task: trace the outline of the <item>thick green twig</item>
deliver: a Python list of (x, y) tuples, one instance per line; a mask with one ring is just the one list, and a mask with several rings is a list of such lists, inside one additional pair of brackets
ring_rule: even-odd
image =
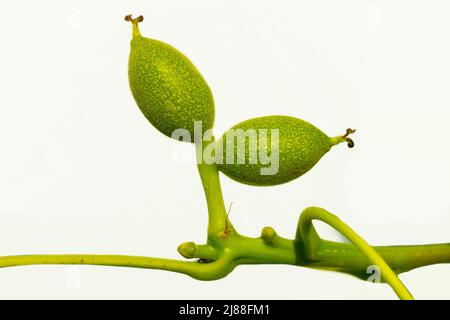
[[(323, 240), (314, 260), (307, 258), (305, 254), (305, 244), (300, 240), (289, 240), (278, 235), (269, 242), (263, 236), (258, 238), (249, 238), (236, 233), (226, 238), (217, 238), (213, 242), (222, 244), (227, 250), (217, 250), (219, 255), (216, 260), (208, 262), (186, 261), (136, 256), (114, 255), (88, 255), (84, 254), (64, 255), (21, 255), (0, 257), (0, 267), (7, 267), (27, 265), (58, 264), (79, 264), (158, 269), (182, 273), (200, 280), (216, 280), (224, 277), (238, 265), (247, 264), (285, 264), (318, 269), (336, 271), (349, 274), (365, 280), (368, 276), (367, 267), (372, 264), (354, 245)], [(433, 264), (450, 263), (450, 244), (434, 244), (430, 245), (404, 246), (376, 246), (375, 249), (397, 274)], [(210, 257), (211, 251), (203, 249), (189, 257), (203, 259), (202, 252), (207, 252), (207, 256)], [(195, 245), (199, 248), (204, 245)]]
[[(407, 246), (389, 246), (371, 247), (358, 237), (355, 238), (350, 229), (338, 219), (320, 208), (306, 209), (299, 221), (299, 227), (295, 239), (291, 240), (281, 237), (271, 227), (265, 227), (259, 238), (252, 238), (240, 235), (228, 220), (224, 204), (217, 168), (213, 165), (199, 163), (198, 168), (206, 197), (209, 217), (207, 244), (200, 245), (190, 242), (180, 245), (178, 250), (186, 259), (194, 258), (198, 261), (183, 261), (148, 257), (117, 255), (24, 255), (0, 257), (0, 267), (43, 264), (81, 264), (158, 269), (181, 273), (199, 280), (216, 280), (224, 277), (234, 270), (236, 266), (246, 264), (285, 264), (346, 273), (365, 280), (368, 276), (367, 268), (374, 263), (383, 268), (382, 260), (389, 266), (381, 269), (384, 280), (391, 282), (397, 274), (428, 265), (443, 263), (450, 263), (450, 244), (442, 244)], [(326, 221), (349, 237), (357, 245), (321, 240), (310, 221), (318, 218)], [(386, 270), (393, 269), (392, 278), (386, 278)], [(197, 148), (198, 154), (203, 150), (203, 146)], [(364, 249), (365, 256), (357, 247)], [(406, 294), (401, 288), (402, 294)]]

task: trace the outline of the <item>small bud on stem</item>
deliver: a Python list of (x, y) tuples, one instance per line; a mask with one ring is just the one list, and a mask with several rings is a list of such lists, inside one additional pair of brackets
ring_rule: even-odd
[(275, 238), (276, 240), (277, 235), (276, 231), (271, 227), (266, 226), (266, 227), (263, 228), (261, 232), (261, 237), (263, 241), (267, 244), (274, 244)]

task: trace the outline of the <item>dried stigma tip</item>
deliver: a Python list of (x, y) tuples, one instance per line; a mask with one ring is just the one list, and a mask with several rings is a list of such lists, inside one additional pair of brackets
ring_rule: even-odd
[(351, 133), (352, 134), (356, 132), (356, 129), (347, 128), (346, 131), (346, 135), (345, 133), (344, 137), (348, 137)]
[(133, 20), (132, 14), (130, 14), (125, 16), (124, 20), (128, 22), (133, 22), (131, 23), (136, 24), (143, 21), (144, 19), (145, 18), (141, 15), (134, 19)]
[(348, 138), (349, 135), (355, 133), (356, 131), (356, 129), (353, 129), (349, 128), (346, 130), (346, 134), (344, 136), (345, 140), (346, 139), (348, 147), (351, 148), (353, 148), (355, 146), (354, 141), (350, 138)]
[(355, 145), (353, 140), (349, 138), (346, 138), (347, 144), (349, 148), (353, 148)]
[(354, 129), (348, 128), (347, 130), (346, 128), (346, 132), (344, 135), (332, 138), (331, 139), (332, 144), (333, 146), (341, 143), (346, 142), (348, 147), (352, 149), (355, 145), (354, 141), (351, 138), (347, 137), (351, 134), (355, 133), (357, 131)]
[(136, 18), (133, 19), (132, 14), (130, 14), (125, 16), (124, 20), (128, 22), (131, 22), (133, 26), (133, 37), (140, 37), (141, 35), (139, 29), (138, 24), (144, 20), (144, 17), (141, 15)]

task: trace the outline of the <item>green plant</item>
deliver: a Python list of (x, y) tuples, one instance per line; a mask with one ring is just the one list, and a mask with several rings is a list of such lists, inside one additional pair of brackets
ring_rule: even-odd
[[(305, 145), (303, 140), (296, 141), (290, 135), (287, 140), (282, 129), (280, 144), (274, 146), (280, 150), (280, 175), (260, 180), (255, 169), (261, 169), (262, 163), (256, 163), (254, 168), (232, 164), (228, 168), (203, 161), (202, 155), (217, 145), (212, 135), (208, 141), (195, 141), (198, 158), (198, 169), (205, 193), (208, 210), (207, 242), (203, 244), (187, 242), (180, 245), (177, 250), (185, 259), (195, 259), (191, 261), (136, 256), (79, 254), (67, 255), (24, 255), (0, 257), (0, 267), (41, 264), (86, 264), (158, 269), (182, 273), (199, 280), (215, 280), (225, 277), (240, 264), (285, 264), (346, 273), (364, 280), (367, 276), (367, 266), (377, 265), (381, 272), (381, 279), (392, 287), (401, 299), (413, 299), (411, 294), (396, 275), (424, 266), (441, 263), (450, 263), (450, 243), (426, 245), (394, 246), (380, 246), (372, 247), (336, 216), (321, 208), (311, 207), (304, 210), (300, 216), (295, 237), (291, 239), (281, 237), (270, 227), (263, 228), (260, 237), (252, 238), (239, 234), (230, 221), (225, 208), (219, 178), (219, 168), (238, 181), (260, 185), (270, 185), (289, 181), (308, 171), (332, 146), (345, 141), (352, 147), (354, 142), (347, 137), (353, 130), (348, 130), (345, 135), (331, 139), (311, 125), (298, 119), (277, 116), (250, 120), (237, 126), (270, 127), (278, 128), (281, 121), (289, 134), (298, 135), (311, 142)], [(205, 121), (207, 129), (212, 128), (214, 116), (212, 96), (206, 83), (192, 64), (178, 51), (160, 42), (141, 38), (137, 24), (142, 18), (133, 19), (128, 15), (126, 20), (133, 22), (133, 36), (130, 60), (130, 86), (137, 103), (151, 123), (166, 135), (185, 124), (193, 134), (192, 121)], [(320, 220), (328, 224), (344, 235), (351, 243), (332, 242), (320, 238), (313, 225), (312, 220)], [(164, 95), (158, 88), (160, 77), (170, 77), (165, 72), (160, 70), (149, 60), (154, 58), (172, 72), (171, 81), (163, 81), (163, 87), (170, 95)], [(151, 50), (170, 56), (169, 61), (159, 61), (159, 55), (154, 56)], [(179, 76), (179, 72), (192, 76), (194, 80)], [(202, 102), (200, 108), (190, 107), (198, 101)], [(171, 69), (170, 63), (177, 64), (176, 68)], [(152, 73), (147, 79), (146, 72)], [(292, 148), (297, 150), (291, 155)], [(271, 145), (270, 141), (266, 141), (266, 145)]]

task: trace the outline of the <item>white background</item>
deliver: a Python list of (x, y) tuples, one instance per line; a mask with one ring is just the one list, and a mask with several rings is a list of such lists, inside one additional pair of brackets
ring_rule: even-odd
[[(122, 20), (127, 13), (143, 14), (142, 34), (170, 43), (186, 54), (199, 68), (212, 88), (216, 103), (216, 135), (244, 119), (271, 114), (286, 114), (308, 120), (330, 135), (342, 134), (347, 127), (358, 128), (353, 151), (342, 145), (332, 150), (310, 173), (292, 183), (270, 188), (248, 187), (222, 178), (226, 204), (234, 202), (230, 218), (241, 233), (257, 237), (262, 227), (272, 225), (283, 236), (292, 238), (301, 209), (316, 204), (337, 214), (374, 245), (450, 242), (450, 127), (450, 59), (448, 1), (182, 1), (90, 1), (2, 1), (0, 66), (0, 254), (63, 253), (115, 253), (179, 258), (175, 247), (184, 241), (205, 241), (206, 207), (196, 166), (174, 162), (173, 153), (179, 145), (157, 132), (139, 112), (128, 89), (127, 64), (132, 27)], [(242, 266), (221, 281), (200, 282), (185, 276), (161, 271), (89, 266), (33, 266), (0, 269), (0, 298), (145, 298), (300, 299), (319, 298), (388, 299), (396, 297), (387, 285), (372, 285), (345, 275), (288, 266)], [(450, 264), (420, 269), (400, 276), (417, 298), (450, 298)], [(327, 228), (319, 226), (323, 237), (341, 239)]]

